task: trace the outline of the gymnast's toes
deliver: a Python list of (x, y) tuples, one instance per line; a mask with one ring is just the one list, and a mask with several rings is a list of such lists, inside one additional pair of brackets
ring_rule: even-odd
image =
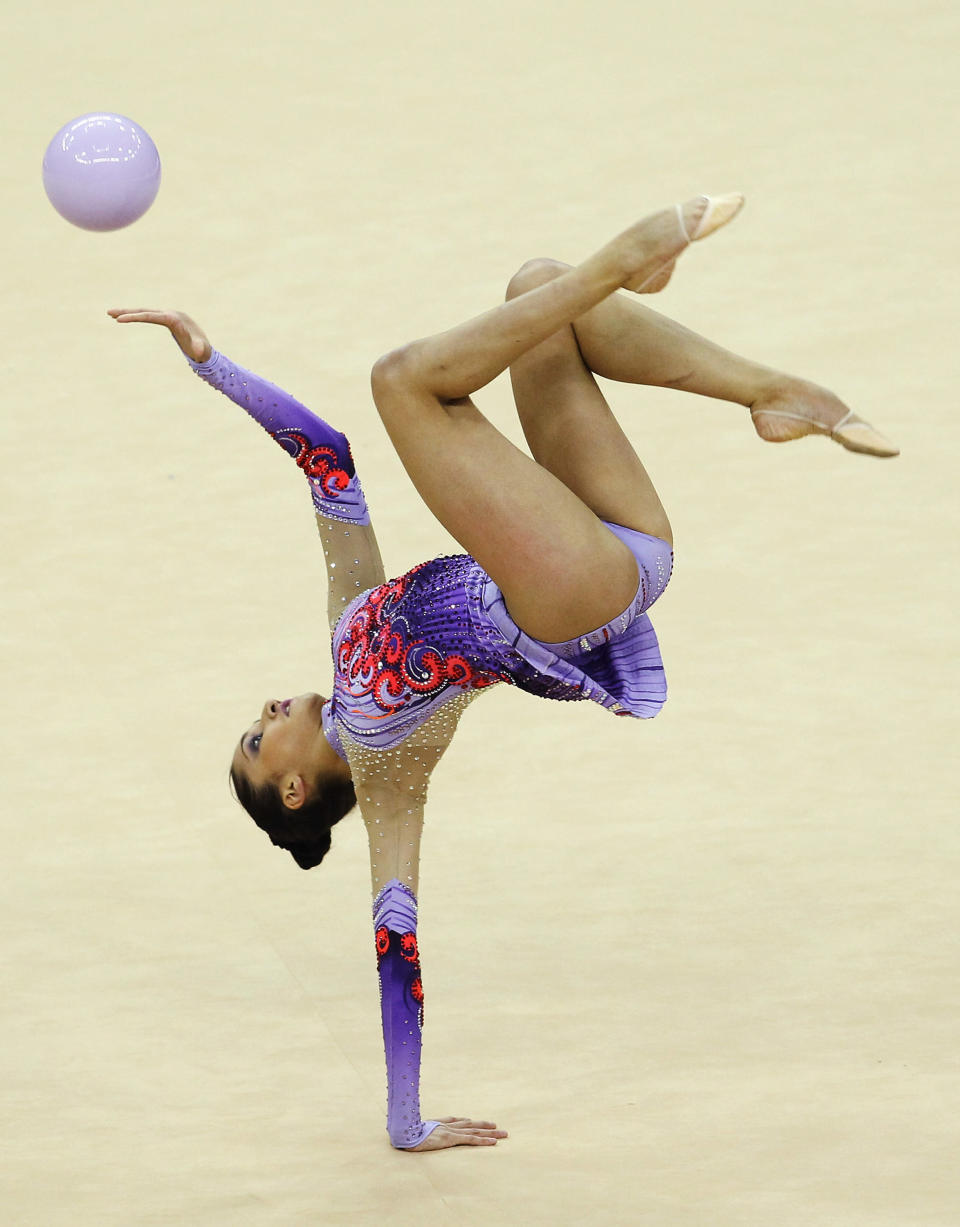
[(891, 458), (899, 455), (899, 449), (871, 425), (851, 412), (844, 403), (829, 390), (801, 380), (795, 380), (772, 388), (756, 399), (750, 407), (751, 417), (757, 434), (766, 441), (776, 443), (789, 441), (813, 434), (824, 434), (850, 451), (882, 458)]

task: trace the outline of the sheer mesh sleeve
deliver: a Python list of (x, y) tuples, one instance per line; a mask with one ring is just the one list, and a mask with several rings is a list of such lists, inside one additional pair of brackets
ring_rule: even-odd
[(350, 766), (358, 802), (367, 830), (369, 843), (372, 888), (375, 895), (393, 877), (416, 892), (418, 887), (419, 857), (424, 811), (431, 774), (450, 743), (463, 711), (482, 691), (459, 692), (394, 748), (381, 748), (361, 743), (340, 724), (338, 730), (344, 753)]
[(347, 605), (362, 592), (385, 582), (385, 574), (377, 540), (372, 524), (347, 524), (318, 513), (316, 519), (327, 571), (328, 587), (328, 620), (332, 632)]

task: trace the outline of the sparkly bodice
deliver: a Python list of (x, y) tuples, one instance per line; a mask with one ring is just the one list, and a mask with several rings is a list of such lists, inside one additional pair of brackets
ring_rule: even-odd
[(479, 568), (467, 554), (431, 560), (396, 578), (358, 595), (346, 608), (333, 631), (334, 690), (325, 712), (325, 727), (334, 746), (343, 737), (374, 749), (396, 748), (451, 703), (508, 679), (498, 661), (473, 635), (463, 596), (466, 580)]

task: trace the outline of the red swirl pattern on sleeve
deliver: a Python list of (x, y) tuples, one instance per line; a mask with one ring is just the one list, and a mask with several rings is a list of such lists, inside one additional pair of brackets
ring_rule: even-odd
[(273, 436), (289, 453), (314, 486), (318, 487), (324, 498), (335, 499), (349, 487), (351, 475), (342, 465), (336, 450), (329, 446), (312, 446), (308, 437), (302, 432), (291, 429), (279, 429)]

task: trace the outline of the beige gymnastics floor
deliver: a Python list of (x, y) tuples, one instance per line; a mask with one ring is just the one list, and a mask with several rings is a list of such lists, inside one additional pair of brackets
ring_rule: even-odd
[[(22, 6), (4, 27), (2, 539), (3, 789), (2, 1221), (21, 1227), (366, 1224), (951, 1227), (959, 1221), (957, 1053), (956, 604), (956, 6), (942, 2), (679, 3), (289, 4), (71, 4)], [(741, 409), (643, 389), (611, 390), (674, 518), (676, 578), (655, 612), (673, 695), (661, 719), (642, 725), (497, 691), (472, 710), (435, 783), (420, 896), (429, 1006), (423, 1087), (427, 1111), (488, 1114), (512, 1132), (496, 1149), (411, 1156), (388, 1149), (362, 825), (346, 823), (323, 870), (304, 875), (242, 818), (225, 792), (228, 748), (266, 695), (328, 686), (322, 578), (307, 499), (294, 472), (236, 412), (195, 381), (161, 333), (118, 329), (103, 314), (108, 305), (178, 305), (198, 316), (222, 350), (283, 384), (349, 429), (393, 571), (451, 545), (415, 499), (369, 405), (367, 367), (386, 347), (486, 308), (529, 255), (578, 259), (638, 214), (699, 190), (744, 189), (749, 207), (732, 229), (690, 255), (658, 306), (729, 346), (828, 383), (902, 444), (900, 460), (874, 463), (818, 440), (776, 450), (757, 442)], [(156, 207), (130, 231), (96, 236), (68, 228), (42, 198), (38, 165), (47, 140), (68, 117), (102, 107), (132, 114), (154, 135), (165, 163)], [(502, 379), (479, 402), (516, 438)]]

